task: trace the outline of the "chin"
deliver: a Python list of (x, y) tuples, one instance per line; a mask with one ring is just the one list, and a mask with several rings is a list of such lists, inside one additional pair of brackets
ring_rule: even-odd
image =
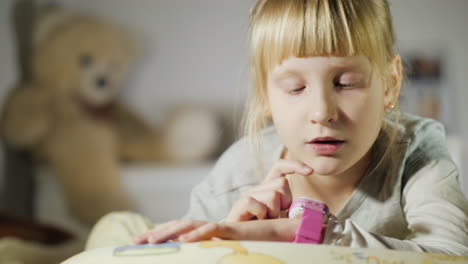
[(324, 176), (329, 176), (338, 175), (341, 170), (340, 170), (333, 168), (317, 168), (316, 170), (315, 168), (314, 174)]
[(327, 157), (317, 157), (310, 161), (304, 162), (308, 165), (314, 169), (314, 174), (323, 175), (323, 176), (340, 174), (343, 170), (342, 162), (341, 162), (335, 158)]

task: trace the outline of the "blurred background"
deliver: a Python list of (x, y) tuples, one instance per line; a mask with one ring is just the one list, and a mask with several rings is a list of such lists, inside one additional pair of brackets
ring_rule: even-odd
[[(60, 7), (91, 14), (107, 19), (137, 35), (139, 56), (132, 66), (119, 95), (119, 99), (150, 125), (157, 128), (164, 125), (171, 109), (179, 105), (189, 105), (201, 111), (201, 118), (222, 132), (206, 139), (215, 145), (211, 156), (201, 158), (191, 163), (168, 164), (164, 163), (142, 163), (122, 166), (120, 177), (126, 192), (136, 196), (138, 210), (158, 222), (182, 216), (187, 208), (190, 189), (208, 173), (215, 159), (229, 143), (234, 141), (247, 94), (249, 74), (246, 42), (249, 9), (254, 1), (212, 0), (83, 0), (79, 1), (67, 0), (48, 1), (44, 0), (1, 0), (0, 8), (0, 105), (4, 105), (9, 93), (25, 76), (24, 62), (28, 57), (28, 42), (32, 40), (28, 35), (38, 11)], [(448, 138), (447, 143), (453, 156), (461, 171), (463, 190), (468, 193), (468, 177), (465, 173), (468, 169), (468, 143), (464, 136), (468, 134), (467, 104), (468, 92), (465, 80), (468, 73), (468, 31), (468, 19), (465, 14), (468, 9), (468, 0), (408, 0), (404, 1), (390, 0), (398, 42), (398, 50), (403, 56), (408, 76), (401, 98), (401, 108), (406, 111), (440, 120), (446, 126)], [(39, 220), (72, 232), (84, 234), (89, 230), (89, 225), (83, 225), (68, 213), (61, 189), (52, 176), (54, 172), (33, 161), (30, 155), (3, 147), (0, 162), (1, 207), (3, 212)], [(169, 199), (172, 206), (166, 206)]]

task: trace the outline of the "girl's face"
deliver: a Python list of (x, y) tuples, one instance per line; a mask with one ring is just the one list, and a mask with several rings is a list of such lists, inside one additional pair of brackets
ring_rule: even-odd
[(382, 79), (374, 72), (370, 62), (365, 56), (352, 56), (350, 57), (314, 57), (302, 58), (292, 57), (285, 60), (268, 74), (268, 111), (271, 115), (278, 133), (287, 149), (288, 157), (302, 162), (313, 168), (318, 175), (336, 175), (344, 173), (355, 165), (368, 163), (370, 155), (366, 155), (375, 141), (382, 126), (385, 107), (395, 102), (399, 91), (399, 55), (396, 61), (397, 66), (394, 78), (397, 89), (386, 88)]

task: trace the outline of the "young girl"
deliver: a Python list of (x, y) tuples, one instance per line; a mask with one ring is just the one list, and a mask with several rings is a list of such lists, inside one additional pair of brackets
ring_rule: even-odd
[[(395, 39), (387, 0), (259, 0), (252, 11), (251, 32), (252, 66), (254, 89), (246, 119), (246, 127), (249, 137), (238, 141), (224, 153), (209, 176), (193, 190), (189, 212), (185, 219), (168, 222), (148, 231), (151, 225), (139, 216), (117, 215), (105, 218), (96, 227), (88, 243), (88, 247), (100, 246), (99, 238), (105, 226), (117, 222), (127, 226), (126, 237), (141, 233), (133, 239), (135, 243), (157, 243), (172, 239), (187, 242), (216, 238), (242, 240), (295, 241), (357, 247), (366, 247), (435, 252), (468, 256), (468, 203), (459, 186), (458, 171), (446, 149), (443, 126), (435, 121), (398, 113), (397, 104), (402, 78), (401, 57), (394, 51)], [(318, 212), (316, 219), (304, 217)], [(319, 230), (308, 238), (311, 229)], [(116, 243), (128, 243), (118, 238)]]

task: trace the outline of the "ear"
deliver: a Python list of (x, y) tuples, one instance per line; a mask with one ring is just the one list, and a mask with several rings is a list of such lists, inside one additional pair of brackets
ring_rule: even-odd
[(43, 42), (47, 40), (55, 29), (60, 25), (64, 23), (70, 19), (74, 14), (70, 11), (62, 9), (56, 9), (48, 12), (44, 14), (40, 15), (36, 23), (33, 41), (33, 45), (36, 47), (40, 46)]
[(272, 117), (272, 113), (271, 108), (269, 104), (269, 102), (265, 102), (265, 104), (263, 108), (263, 116), (266, 118), (270, 118)]
[(384, 100), (384, 107), (389, 109), (394, 107), (398, 104), (398, 99), (402, 83), (402, 65), (401, 58), (400, 54), (396, 54), (392, 56), (389, 67), (390, 67), (390, 74), (389, 78), (385, 87)]

